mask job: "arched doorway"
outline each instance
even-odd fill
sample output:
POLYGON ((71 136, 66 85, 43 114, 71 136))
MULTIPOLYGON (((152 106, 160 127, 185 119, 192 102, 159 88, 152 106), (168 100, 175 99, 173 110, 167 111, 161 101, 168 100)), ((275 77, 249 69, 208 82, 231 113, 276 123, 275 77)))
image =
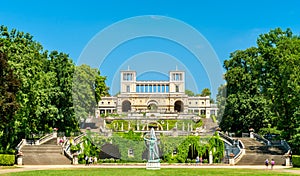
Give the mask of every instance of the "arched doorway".
POLYGON ((154 111, 158 109, 158 103, 156 101, 152 100, 148 102, 147 105, 148 110, 153 110, 154 111))
POLYGON ((122 102, 122 112, 127 112, 131 110, 131 105, 130 101, 126 100, 122 102))
POLYGON ((184 109, 183 102, 179 100, 175 102, 174 106, 174 110, 177 112, 183 112, 184 109))

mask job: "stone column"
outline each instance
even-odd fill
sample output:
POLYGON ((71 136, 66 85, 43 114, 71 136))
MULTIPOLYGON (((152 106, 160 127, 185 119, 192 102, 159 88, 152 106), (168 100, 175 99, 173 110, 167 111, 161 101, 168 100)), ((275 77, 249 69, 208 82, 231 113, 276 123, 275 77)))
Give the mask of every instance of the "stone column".
POLYGON ((139 122, 137 122, 137 130, 139 131, 140 130, 139 126, 139 122))
POLYGON ((251 128, 249 130, 249 136, 250 138, 254 138, 254 130, 255 129, 251 128))
POLYGON ((285 165, 287 166, 291 166, 290 163, 290 159, 291 155, 287 154, 284 155, 285 159, 285 165))
POLYGON ((18 156, 17 154, 17 165, 23 165, 23 156, 22 152, 19 152, 18 156))
POLYGON ((166 126, 167 129, 165 130, 169 131, 169 127, 168 120, 166 126))
POLYGON ((125 130, 124 129, 124 125, 122 121, 121 126, 121 131, 125 130))
POLYGON ((79 154, 75 153, 73 155, 72 163, 73 165, 77 165, 78 163, 78 155, 79 154))
POLYGON ((183 121, 182 127, 182 131, 185 131, 185 125, 183 121))
POLYGON ((234 154, 232 153, 230 153, 229 158, 229 163, 230 165, 234 165, 235 164, 234 161, 234 154))
POLYGON ((213 158, 212 151, 209 151, 209 164, 213 164, 213 158))

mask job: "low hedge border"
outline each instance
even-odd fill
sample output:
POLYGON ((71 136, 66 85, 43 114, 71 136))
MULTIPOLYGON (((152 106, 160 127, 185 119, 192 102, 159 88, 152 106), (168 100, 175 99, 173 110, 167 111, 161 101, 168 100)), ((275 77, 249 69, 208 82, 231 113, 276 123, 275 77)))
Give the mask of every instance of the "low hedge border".
POLYGON ((293 167, 300 167, 300 155, 292 155, 292 159, 293 167))
POLYGON ((3 166, 10 166, 14 165, 15 161, 15 155, 7 154, 0 154, 0 165, 3 166))

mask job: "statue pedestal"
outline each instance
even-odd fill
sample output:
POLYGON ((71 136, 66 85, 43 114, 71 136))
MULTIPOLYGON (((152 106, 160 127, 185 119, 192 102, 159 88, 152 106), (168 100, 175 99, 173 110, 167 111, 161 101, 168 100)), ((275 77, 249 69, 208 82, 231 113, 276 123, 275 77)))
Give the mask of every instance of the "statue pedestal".
POLYGON ((146 165, 146 169, 149 170, 159 170, 160 168, 160 162, 147 162, 146 165))
POLYGON ((234 160, 234 154, 232 153, 231 152, 229 160, 229 164, 232 166, 233 165, 235 165, 234 160))
POLYGON ((78 154, 76 153, 73 154, 72 164, 74 165, 78 165, 78 154))
POLYGON ((17 165, 23 165, 23 160, 22 156, 18 156, 17 159, 17 165))

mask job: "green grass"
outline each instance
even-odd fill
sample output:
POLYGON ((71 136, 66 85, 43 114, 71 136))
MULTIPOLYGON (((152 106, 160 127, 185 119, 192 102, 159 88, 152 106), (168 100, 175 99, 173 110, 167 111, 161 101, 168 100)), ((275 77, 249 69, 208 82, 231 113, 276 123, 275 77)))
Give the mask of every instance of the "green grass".
POLYGON ((278 170, 268 170, 246 169, 205 169, 195 169, 191 168, 181 169, 169 169, 163 168, 160 170, 133 169, 122 168, 118 169, 95 168, 91 168, 87 169, 74 169, 52 170, 45 170, 29 171, 10 173, 5 175, 18 176, 34 176, 39 175, 37 176, 47 175, 54 176, 58 175, 69 176, 78 176, 76 175, 85 176, 94 176, 92 175, 99 176, 195 176, 199 175, 216 176, 222 176, 226 175, 230 176, 235 175, 233 176, 243 175, 241 176, 249 175, 253 176, 284 175, 292 175, 294 174, 278 170))

